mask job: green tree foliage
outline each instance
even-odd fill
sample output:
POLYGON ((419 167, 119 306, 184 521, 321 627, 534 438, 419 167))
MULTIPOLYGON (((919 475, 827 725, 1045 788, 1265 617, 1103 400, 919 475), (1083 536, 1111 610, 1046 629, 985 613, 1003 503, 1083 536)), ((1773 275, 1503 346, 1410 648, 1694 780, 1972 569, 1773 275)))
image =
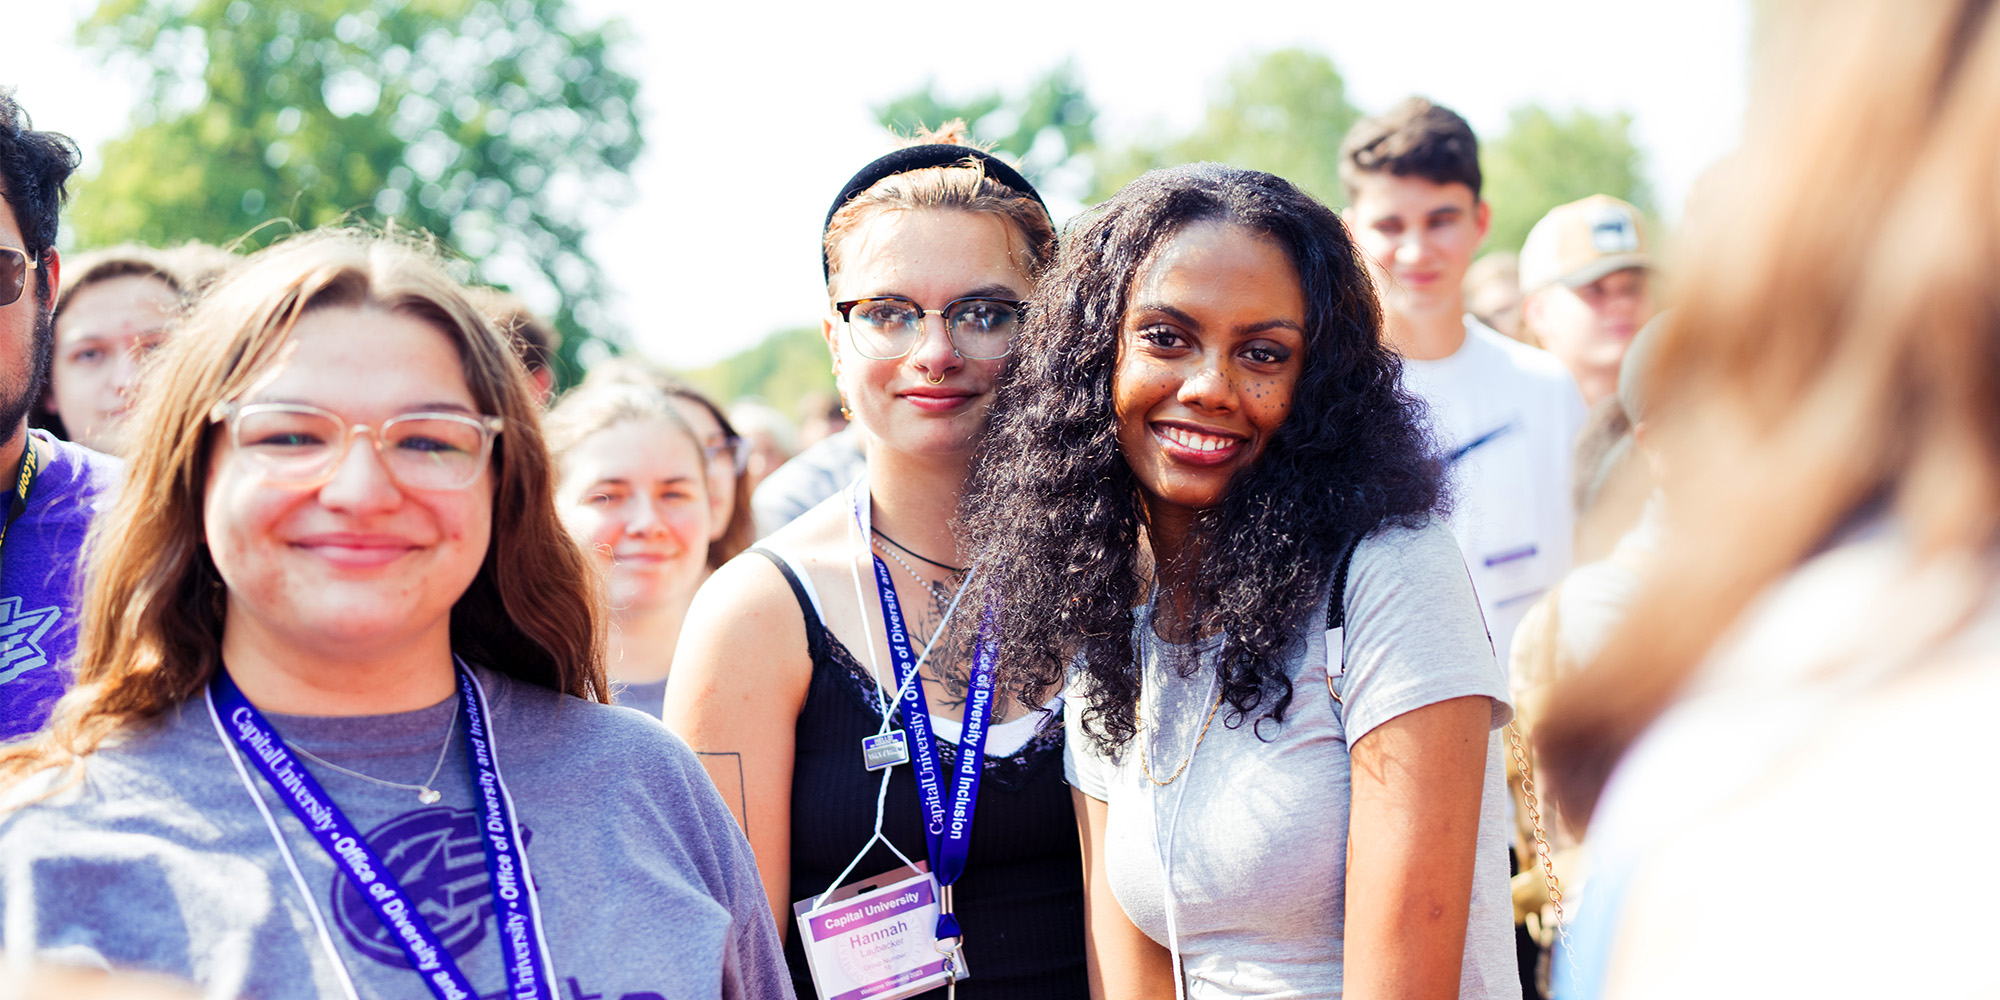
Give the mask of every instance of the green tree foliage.
POLYGON ((627 192, 625 175, 642 145, 634 103, 638 81, 611 65, 618 27, 583 25, 565 0, 102 0, 78 35, 112 65, 144 69, 148 81, 129 133, 105 146, 102 166, 81 185, 72 218, 80 245, 139 240, 163 246, 193 238, 225 244, 246 236, 253 247, 289 230, 351 220, 432 232, 475 264, 479 279, 512 288, 552 314, 569 368, 616 343, 603 318, 601 280, 582 245, 588 219, 627 192))
POLYGON ((726 404, 753 395, 788 413, 798 399, 810 392, 834 392, 829 351, 818 327, 801 327, 772 334, 760 343, 708 367, 684 372, 683 377, 726 404))
MULTIPOLYGON (((1095 127, 1097 114, 1072 63, 1064 63, 1048 71, 1017 95, 1005 96, 994 90, 963 100, 950 100, 939 95, 935 79, 875 109, 876 119, 885 127, 905 135, 921 127, 937 127, 954 118, 964 120, 978 139, 993 143, 993 149, 1016 160, 1025 175, 1042 188, 1053 178, 1059 187, 1072 179, 1056 175, 1090 165, 1086 155, 1096 147, 1095 127)), ((1087 176, 1075 185, 1079 194, 1088 188, 1087 176)))
POLYGON ((1344 81, 1330 59, 1322 54, 1299 49, 1282 49, 1247 59, 1232 69, 1195 130, 1182 137, 1103 151, 1092 199, 1103 200, 1148 169, 1189 162, 1210 160, 1279 174, 1332 206, 1345 204, 1337 173, 1339 144, 1360 113, 1348 100, 1344 81))
POLYGON ((1594 194, 1607 194, 1623 199, 1650 214, 1652 207, 1651 192, 1645 179, 1643 156, 1630 137, 1631 115, 1623 113, 1601 115, 1578 109, 1561 116, 1533 105, 1512 110, 1508 130, 1496 139, 1482 144, 1481 162, 1485 180, 1484 196, 1492 206, 1492 226, 1485 246, 1488 251, 1518 251, 1529 230, 1550 208, 1594 194))

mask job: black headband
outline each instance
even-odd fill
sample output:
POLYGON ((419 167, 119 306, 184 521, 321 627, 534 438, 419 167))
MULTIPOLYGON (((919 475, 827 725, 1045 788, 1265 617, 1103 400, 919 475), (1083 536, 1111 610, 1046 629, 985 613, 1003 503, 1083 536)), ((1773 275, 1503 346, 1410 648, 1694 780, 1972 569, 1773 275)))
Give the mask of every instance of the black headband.
POLYGON ((957 165, 969 158, 981 161, 988 177, 1034 199, 1047 215, 1047 206, 1033 186, 1018 172, 999 158, 973 147, 948 144, 925 144, 899 149, 877 159, 865 166, 848 181, 830 207, 822 231, 822 260, 824 277, 830 281, 830 259, 827 255, 824 237, 839 209, 852 199, 886 177, 921 169, 957 165))

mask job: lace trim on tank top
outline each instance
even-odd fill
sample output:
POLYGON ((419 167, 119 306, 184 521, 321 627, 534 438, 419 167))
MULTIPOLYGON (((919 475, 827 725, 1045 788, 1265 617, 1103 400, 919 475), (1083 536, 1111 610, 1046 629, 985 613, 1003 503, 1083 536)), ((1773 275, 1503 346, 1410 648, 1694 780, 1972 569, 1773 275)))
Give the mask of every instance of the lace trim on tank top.
MULTIPOLYGON (((760 546, 750 550, 770 558, 792 586, 808 632, 808 648, 824 651, 824 665, 815 656, 814 671, 826 668, 833 684, 855 707, 871 718, 880 719, 879 688, 867 668, 856 657, 850 649, 825 625, 789 559, 760 546)), ((1034 709, 1044 716, 1035 736, 1013 754, 1004 756, 986 755, 981 780, 994 782, 1010 791, 1017 791, 1044 757, 1061 754, 1064 736, 1063 707, 1034 709)), ((942 739, 936 740, 941 763, 948 771, 955 766, 960 748, 955 742, 942 739)), ((892 721, 893 728, 903 729, 899 711, 892 721)))

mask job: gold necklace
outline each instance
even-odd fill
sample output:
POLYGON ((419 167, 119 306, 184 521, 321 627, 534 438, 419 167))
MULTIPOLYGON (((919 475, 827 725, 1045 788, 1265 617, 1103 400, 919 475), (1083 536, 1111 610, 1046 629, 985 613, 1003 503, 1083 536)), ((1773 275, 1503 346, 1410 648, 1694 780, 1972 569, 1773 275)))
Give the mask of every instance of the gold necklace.
MULTIPOLYGON (((1154 777, 1149 764, 1147 746, 1143 740, 1139 750, 1139 754, 1142 772, 1149 782, 1158 787, 1164 787, 1177 780, 1189 765, 1204 739, 1222 700, 1222 688, 1218 677, 1216 695, 1194 744, 1184 759, 1166 779, 1161 780, 1154 777)), ((1151 631, 1153 627, 1150 620, 1145 627, 1145 631, 1151 631)), ((1143 676, 1143 658, 1141 670, 1143 676)))

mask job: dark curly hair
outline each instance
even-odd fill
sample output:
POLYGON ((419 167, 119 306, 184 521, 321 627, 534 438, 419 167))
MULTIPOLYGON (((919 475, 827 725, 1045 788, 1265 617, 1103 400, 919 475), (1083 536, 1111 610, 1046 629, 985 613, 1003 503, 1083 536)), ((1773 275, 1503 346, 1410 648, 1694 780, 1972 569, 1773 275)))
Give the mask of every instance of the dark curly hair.
POLYGON ((65 184, 81 160, 74 142, 60 133, 34 130, 27 112, 16 102, 12 87, 0 87, 0 194, 14 215, 27 253, 41 266, 35 268, 34 296, 37 304, 27 390, 19 399, 0 401, 0 426, 11 430, 34 410, 48 382, 54 344, 48 262, 57 237, 60 208, 66 196, 65 184))
MULTIPOLYGON (((64 134, 35 130, 25 110, 15 101, 13 88, 0 88, 0 193, 14 213, 28 253, 41 261, 56 242, 60 208, 66 197, 65 184, 81 160, 75 144, 64 134)), ((50 303, 46 270, 37 270, 37 298, 45 307, 50 303)))
POLYGON ((1336 214, 1278 176, 1214 164, 1196 164, 1147 173, 1074 225, 1036 291, 1009 370, 999 380, 990 424, 961 507, 960 526, 979 562, 970 606, 998 607, 999 658, 1009 692, 1031 705, 1077 660, 1090 683, 1083 724, 1104 749, 1115 752, 1135 734, 1140 672, 1134 649, 1134 611, 1145 599, 1139 536, 1146 517, 1138 484, 1118 446, 1113 400, 1122 321, 1136 276, 1173 236, 1193 224, 1218 220, 1253 230, 1280 245, 1297 269, 1306 304, 1304 365, 1288 414, 1257 463, 1231 485, 1222 503, 1200 514, 1189 536, 1189 551, 1205 553, 1192 596, 1199 629, 1225 635, 1218 662, 1231 727, 1256 713, 1281 724, 1293 693, 1282 666, 1285 648, 1326 612, 1320 602, 1341 554, 1383 521, 1414 525, 1444 505, 1443 465, 1424 428, 1421 406, 1401 388, 1401 361, 1381 339, 1381 309, 1361 258, 1336 214))

